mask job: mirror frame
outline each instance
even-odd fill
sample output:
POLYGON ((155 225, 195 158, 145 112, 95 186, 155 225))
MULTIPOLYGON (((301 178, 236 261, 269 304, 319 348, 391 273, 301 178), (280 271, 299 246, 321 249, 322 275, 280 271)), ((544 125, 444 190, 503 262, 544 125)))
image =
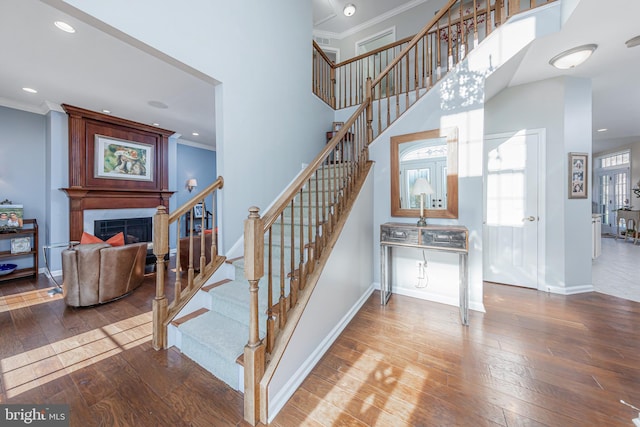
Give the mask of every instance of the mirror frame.
POLYGON ((391 191, 391 216, 396 217, 420 217, 420 209, 401 208, 400 191, 399 164, 399 144, 424 139, 429 139, 445 137, 447 144, 447 205, 445 209, 424 209, 424 216, 428 218, 458 218, 458 143, 457 128, 449 128, 445 129, 436 129, 408 134, 392 136, 390 146, 391 151, 390 156, 391 191))

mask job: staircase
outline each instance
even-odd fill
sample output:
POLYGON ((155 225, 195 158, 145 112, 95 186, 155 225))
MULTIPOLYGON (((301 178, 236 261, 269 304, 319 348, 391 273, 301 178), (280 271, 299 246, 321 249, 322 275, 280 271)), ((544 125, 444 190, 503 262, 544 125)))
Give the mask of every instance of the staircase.
MULTIPOLYGON (((250 301, 249 284, 245 277, 245 260, 241 258, 227 261, 233 266, 233 279, 224 280, 202 288, 208 299, 206 305, 210 309, 204 309, 173 322, 178 331, 181 351, 231 387, 237 390, 243 390, 242 371, 238 362, 249 339, 250 301)), ((334 194, 337 189, 344 187, 347 162, 323 166, 310 180, 306 189, 294 199, 294 203, 284 210, 279 220, 271 228, 271 246, 265 244, 265 254, 272 253, 271 262, 265 256, 265 271, 269 271, 269 266, 278 273, 260 278, 258 291, 259 311, 259 339, 265 339, 268 315, 269 283, 275 299, 291 308, 290 278, 296 274, 295 269, 301 255, 307 262, 313 243, 308 232, 310 218, 313 222, 319 217, 328 218, 331 214, 331 206, 335 205, 334 194), (301 253, 292 253, 292 239, 300 247, 306 248, 301 253), (297 210, 293 206, 302 204, 303 208, 297 210)), ((277 320, 280 308, 276 307, 271 315, 277 320)))
POLYGON ((361 71, 369 59, 361 56, 337 65, 329 62, 318 46, 314 44, 314 91, 333 108, 354 106, 355 111, 324 149, 294 181, 261 218, 258 208, 249 208, 250 214, 245 221, 245 258, 229 261, 233 266, 233 277, 199 290, 207 296, 206 308, 173 323, 178 328, 181 351, 231 386, 245 392, 245 420, 254 425, 269 420, 269 386, 328 256, 363 182, 371 167, 368 156, 368 145, 465 59, 468 53, 510 16, 556 0, 535 0, 523 7, 518 0, 450 0, 421 31, 413 37, 369 53, 389 58, 389 62, 380 73, 363 80, 361 71), (346 156, 347 162, 334 163, 337 151, 346 156), (244 375, 237 364, 243 354, 244 375))

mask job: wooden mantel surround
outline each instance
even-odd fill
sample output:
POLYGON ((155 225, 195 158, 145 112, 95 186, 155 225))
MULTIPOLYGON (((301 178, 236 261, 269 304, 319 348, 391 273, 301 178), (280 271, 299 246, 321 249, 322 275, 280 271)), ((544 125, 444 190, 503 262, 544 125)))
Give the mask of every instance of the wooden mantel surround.
POLYGON ((174 191, 168 191, 168 138, 175 132, 64 104, 62 106, 69 117, 69 188, 63 188, 70 200, 70 240, 80 240, 83 231, 84 211, 88 209, 109 209, 154 208, 160 205, 168 208, 169 200, 174 191), (101 173, 97 164, 104 161, 104 154, 99 152, 98 136, 116 142, 121 141, 125 148, 129 143, 141 148, 150 155, 145 160, 145 180, 139 176, 129 180, 126 174, 118 176, 101 173))

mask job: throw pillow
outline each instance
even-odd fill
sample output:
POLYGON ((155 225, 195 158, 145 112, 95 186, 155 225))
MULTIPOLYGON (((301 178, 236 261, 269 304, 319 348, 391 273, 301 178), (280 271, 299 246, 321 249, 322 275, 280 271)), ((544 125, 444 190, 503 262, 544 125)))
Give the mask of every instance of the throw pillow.
POLYGON ((122 246, 125 244, 123 231, 117 234, 106 240, 106 242, 99 238, 84 231, 81 238, 80 244, 101 243, 106 243, 112 246, 122 246))

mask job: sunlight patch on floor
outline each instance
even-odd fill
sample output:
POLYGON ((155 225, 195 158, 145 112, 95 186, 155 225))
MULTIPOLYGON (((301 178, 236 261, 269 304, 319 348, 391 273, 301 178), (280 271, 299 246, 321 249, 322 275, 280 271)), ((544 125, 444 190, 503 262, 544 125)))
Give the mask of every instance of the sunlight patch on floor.
POLYGON ((0 296, 0 313, 22 308, 30 307, 36 305, 50 302, 58 299, 62 299, 63 295, 59 293, 53 295, 49 295, 48 291, 55 289, 55 287, 51 287, 10 295, 0 296))
POLYGON ((5 387, 7 398, 11 398, 39 386, 106 359, 121 352, 135 347, 151 340, 152 336, 152 311, 120 321, 31 350, 0 360, 0 374, 5 387))

